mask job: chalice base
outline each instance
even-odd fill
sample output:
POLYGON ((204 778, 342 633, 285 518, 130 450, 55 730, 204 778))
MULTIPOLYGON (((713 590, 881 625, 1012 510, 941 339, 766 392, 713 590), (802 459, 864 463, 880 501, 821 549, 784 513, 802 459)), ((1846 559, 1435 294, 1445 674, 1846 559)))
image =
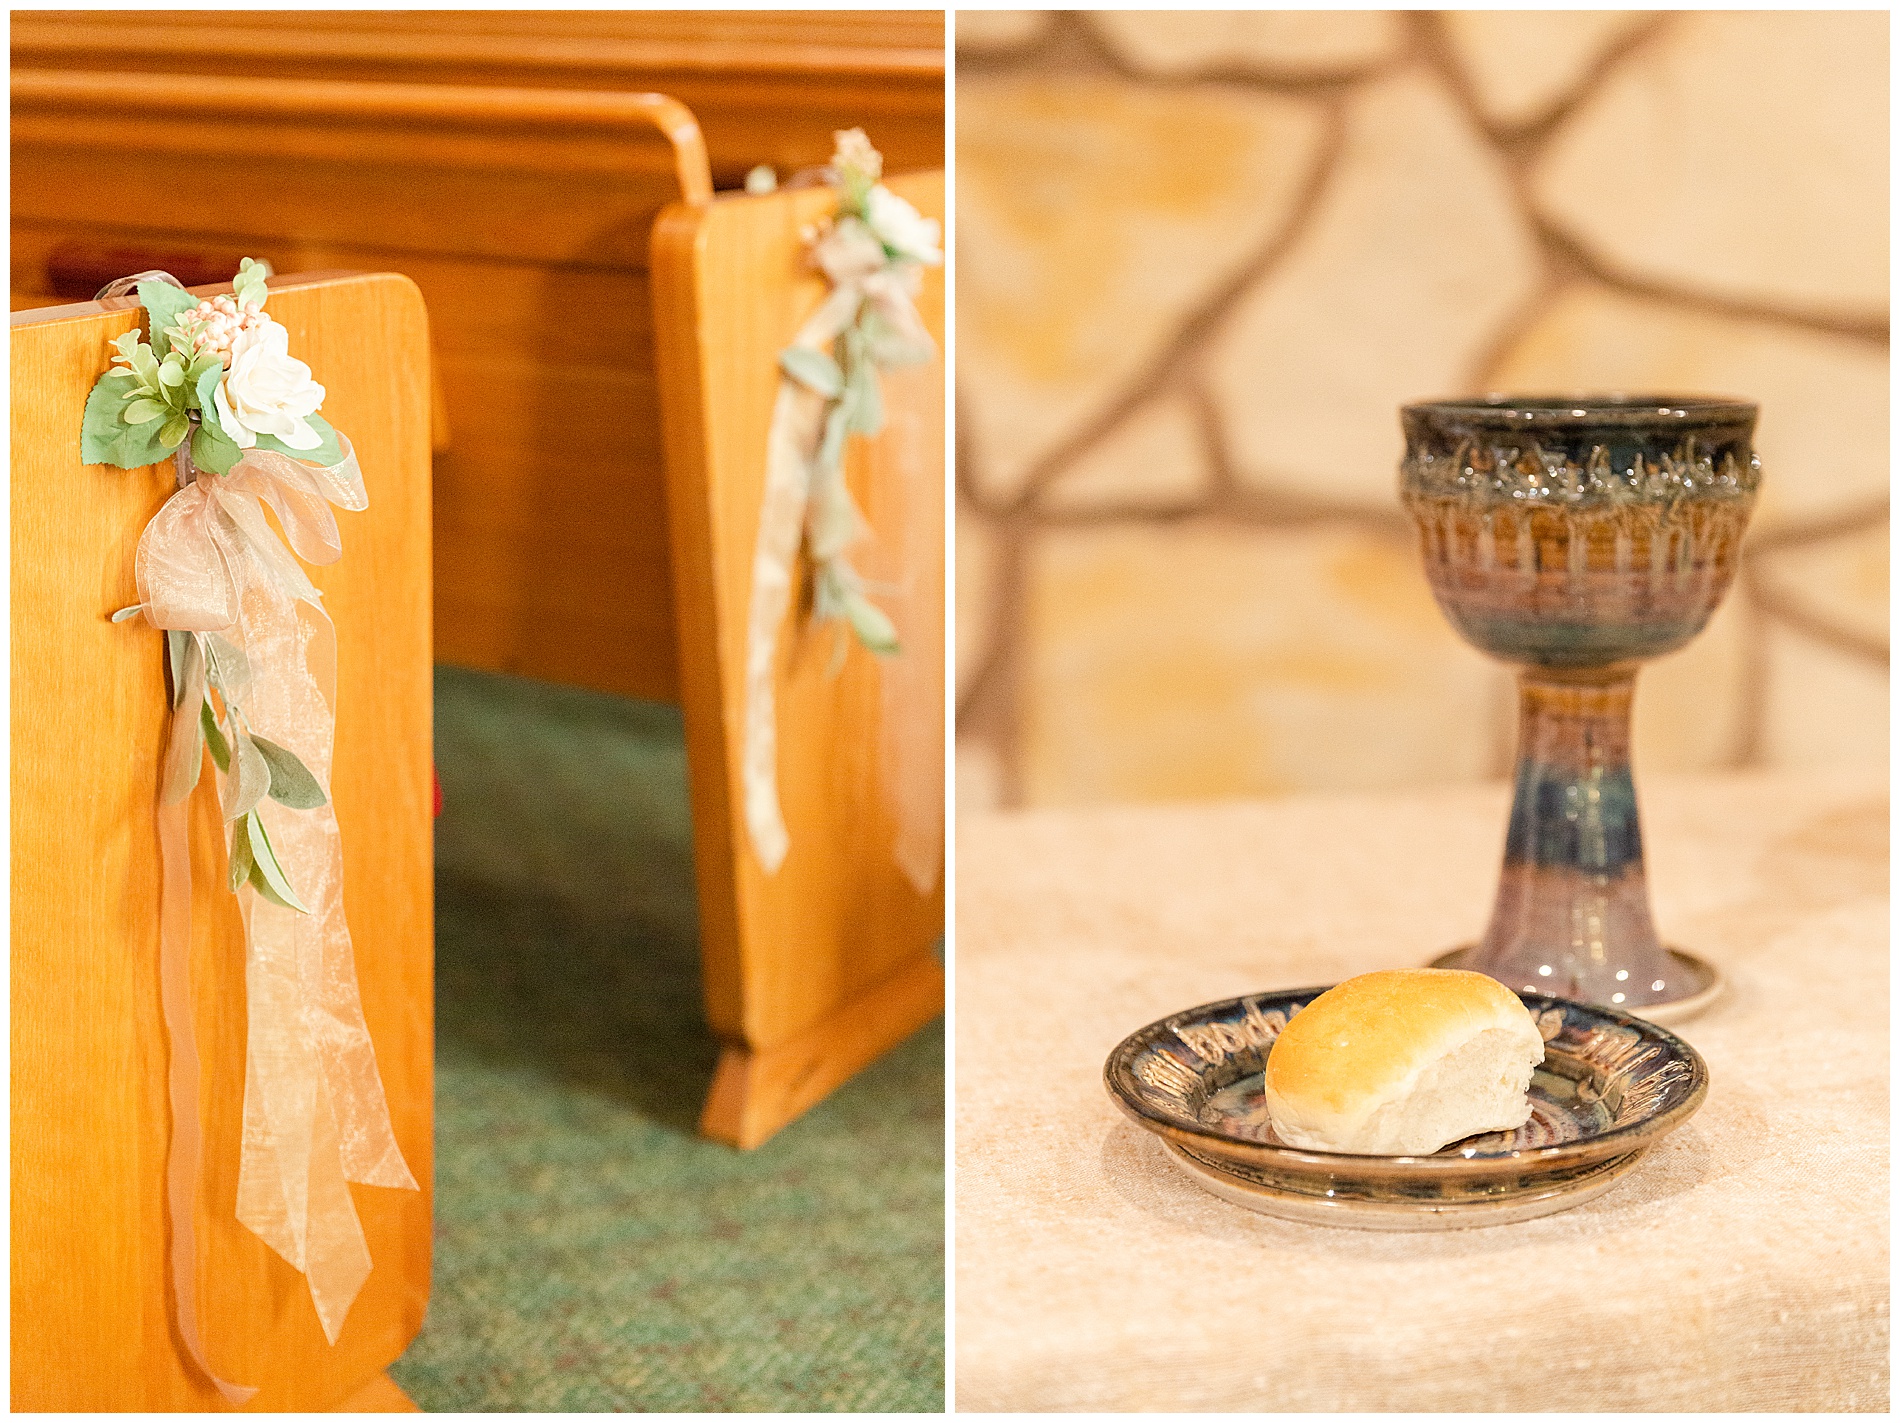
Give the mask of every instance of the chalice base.
MULTIPOLYGON (((1727 978, 1718 966, 1678 947, 1667 946, 1666 951, 1685 996, 1666 1001, 1640 1005, 1627 1009, 1630 1014, 1665 1026, 1689 1021, 1699 1016, 1723 996, 1728 986, 1727 978)), ((1473 958, 1478 954, 1479 944, 1467 944, 1434 958, 1427 966, 1440 969, 1475 969, 1473 958)))

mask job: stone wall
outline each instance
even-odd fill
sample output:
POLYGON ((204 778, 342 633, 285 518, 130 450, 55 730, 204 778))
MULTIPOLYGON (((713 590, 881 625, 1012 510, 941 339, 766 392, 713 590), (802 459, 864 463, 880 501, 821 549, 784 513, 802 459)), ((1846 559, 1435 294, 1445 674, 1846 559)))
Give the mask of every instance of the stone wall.
POLYGON ((1637 763, 1649 771, 1857 761, 1884 778, 1888 727, 1887 15, 1879 12, 964 12, 956 17, 959 803, 1068 804, 1406 785, 1500 776, 1509 768, 1514 712, 1508 674, 1459 642, 1431 602, 1395 491, 1400 402, 1488 390, 1615 388, 1740 395, 1760 400, 1765 487, 1737 590, 1695 644, 1645 670, 1638 687, 1637 763))

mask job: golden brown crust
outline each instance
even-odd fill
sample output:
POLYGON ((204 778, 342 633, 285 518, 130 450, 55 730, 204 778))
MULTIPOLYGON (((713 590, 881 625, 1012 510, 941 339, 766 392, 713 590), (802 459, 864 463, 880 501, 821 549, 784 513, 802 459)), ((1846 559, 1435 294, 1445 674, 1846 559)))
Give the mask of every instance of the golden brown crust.
POLYGON ((1487 1028, 1509 1026, 1528 1015, 1520 999, 1501 983, 1486 975, 1460 970, 1408 969, 1373 972, 1349 979, 1326 992, 1295 1015, 1276 1040, 1265 1064, 1268 1093, 1309 1109, 1348 1113, 1369 1098, 1384 1094, 1427 1062, 1487 1028))

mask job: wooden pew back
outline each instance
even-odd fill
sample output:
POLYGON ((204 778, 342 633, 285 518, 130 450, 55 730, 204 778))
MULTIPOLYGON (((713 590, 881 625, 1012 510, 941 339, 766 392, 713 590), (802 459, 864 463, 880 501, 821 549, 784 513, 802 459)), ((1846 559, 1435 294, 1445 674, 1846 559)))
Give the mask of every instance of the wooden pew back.
POLYGON ((10 27, 14 64, 30 68, 142 70, 266 77, 667 93, 689 107, 702 126, 717 184, 736 189, 750 166, 766 162, 786 171, 827 161, 835 129, 864 126, 884 152, 890 171, 926 170, 943 164, 945 25, 942 11, 542 11, 532 10, 118 11, 17 12, 10 27))
POLYGON ((441 660, 666 701, 678 698, 648 271, 648 232, 661 207, 711 195, 705 152, 691 114, 662 95, 72 71, 13 74, 13 288, 29 293, 47 287, 47 263, 63 243, 105 244, 127 252, 195 250, 228 270, 240 254, 269 259, 279 271, 339 267, 399 269, 421 288, 430 311, 449 437, 435 469, 436 655, 441 660))
MULTIPOLYGON (((79 463, 81 408, 118 335, 140 327, 140 312, 126 300, 17 313, 11 320, 11 1092, 12 1404, 23 1411, 220 1409, 218 1395, 188 1367, 171 1333, 165 1196, 167 1043, 160 1014, 156 789, 167 720, 162 637, 140 621, 113 626, 108 613, 137 601, 132 554, 147 520, 175 490, 171 465, 131 471, 79 463)), ((419 1331, 429 1290, 432 1157, 432 901, 428 323, 416 287, 397 275, 299 278, 274 287, 269 307, 328 393, 323 413, 355 443, 370 499, 367 512, 339 514, 344 558, 312 573, 338 629, 338 696, 333 798, 343 837, 345 897, 362 996, 398 1139, 421 1192, 360 1188, 354 1193, 375 1265, 334 1349, 326 1344, 303 1279, 235 1219, 246 1044, 243 942, 235 901, 222 884, 223 828, 208 772, 192 799, 193 976, 206 1156, 196 1227, 206 1263, 198 1289, 211 1363, 234 1381, 260 1386, 253 1410, 328 1409, 378 1377, 419 1331)))

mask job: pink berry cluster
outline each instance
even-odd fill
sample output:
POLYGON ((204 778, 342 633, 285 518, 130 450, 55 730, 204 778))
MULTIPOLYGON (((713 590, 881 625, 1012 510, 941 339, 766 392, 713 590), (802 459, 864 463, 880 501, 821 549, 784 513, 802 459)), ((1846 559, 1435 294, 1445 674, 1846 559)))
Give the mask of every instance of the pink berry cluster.
POLYGON ((260 326, 269 320, 261 311, 258 303, 250 301, 239 303, 230 296, 221 295, 201 301, 178 317, 173 329, 191 350, 193 357, 214 352, 228 367, 233 341, 242 332, 260 326))

